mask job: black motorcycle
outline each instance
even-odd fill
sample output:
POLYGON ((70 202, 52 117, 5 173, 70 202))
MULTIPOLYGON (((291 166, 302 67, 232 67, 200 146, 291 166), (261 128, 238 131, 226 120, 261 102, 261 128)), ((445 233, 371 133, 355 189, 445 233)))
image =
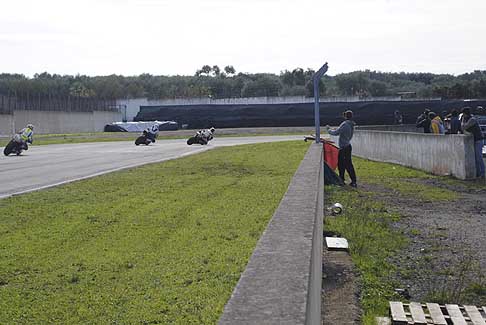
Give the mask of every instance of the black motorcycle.
POLYGON ((198 131, 195 135, 191 137, 187 140, 187 144, 189 145, 196 144, 207 145, 210 139, 207 140, 202 136, 200 131, 198 131))
POLYGON ((155 137, 151 137, 148 132, 144 130, 142 135, 139 136, 135 141, 135 145, 137 145, 137 146, 141 144, 148 145, 151 143, 155 142, 155 137))
POLYGON ((21 154, 23 150, 28 150, 28 146, 26 142, 17 140, 14 138, 12 138, 9 143, 5 147, 3 152, 5 156, 7 156, 13 153, 15 153, 17 156, 21 154))

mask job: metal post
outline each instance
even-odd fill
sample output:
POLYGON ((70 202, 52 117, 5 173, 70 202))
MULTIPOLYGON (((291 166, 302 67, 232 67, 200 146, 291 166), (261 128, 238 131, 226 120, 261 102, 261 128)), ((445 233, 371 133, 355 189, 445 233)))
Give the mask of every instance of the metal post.
POLYGON ((320 121, 319 100, 319 82, 323 75, 327 72, 328 68, 328 64, 327 62, 314 74, 313 78, 314 90, 314 98, 315 132, 315 138, 316 143, 320 143, 320 121))
POLYGON ((314 108, 315 128, 315 139, 316 143, 320 143, 320 117, 319 96, 319 88, 318 86, 319 80, 314 80, 314 108))

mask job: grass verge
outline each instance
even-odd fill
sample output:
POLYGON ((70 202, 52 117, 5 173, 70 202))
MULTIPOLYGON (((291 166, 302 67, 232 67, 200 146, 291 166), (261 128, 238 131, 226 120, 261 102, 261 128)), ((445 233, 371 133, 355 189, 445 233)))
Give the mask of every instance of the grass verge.
MULTIPOLYGON (((335 218, 327 217, 324 227, 325 231, 336 233, 348 239, 350 246, 350 252, 352 259, 360 274, 361 284, 361 302, 363 310, 363 323, 368 325, 375 324, 375 316, 388 315, 388 301, 402 298, 397 296, 394 290, 397 284, 392 279, 397 270, 395 266, 389 262, 389 258, 396 254, 409 243, 406 234, 393 227, 393 223, 400 219, 400 215, 392 210, 389 204, 376 198, 373 193, 361 189, 355 190, 345 187, 325 186, 326 200, 328 206, 335 202, 339 202, 345 207, 344 212, 341 216, 335 218)), ((454 182, 447 178, 434 176, 421 171, 397 165, 370 161, 365 159, 353 158, 354 164, 358 174, 360 183, 371 184, 382 188, 390 194, 411 197, 418 203, 422 201, 445 201, 458 199, 458 193, 443 187, 439 187, 434 181, 454 182)))
POLYGON ((360 274, 361 290, 361 304, 364 312, 363 319, 364 324, 374 325, 376 316, 387 315, 388 302, 394 295, 394 284, 389 278, 397 269, 386 260, 407 244, 406 236, 391 229, 390 224, 399 219, 399 215, 388 211, 384 204, 373 200, 370 194, 360 192, 353 190, 346 190, 333 186, 326 186, 326 202, 340 202, 345 208, 343 214, 336 218, 327 218, 324 227, 325 231, 336 233, 346 238, 349 242, 352 259, 360 274))
MULTIPOLYGON (((429 174, 423 171, 405 167, 398 165, 372 161, 359 158, 353 158, 353 161, 359 173, 359 181, 371 184, 382 186, 398 194, 411 196, 420 200, 441 201, 453 200, 458 198, 456 192, 442 187, 434 186, 434 184, 428 184, 423 180, 434 180, 440 177, 429 174)), ((446 179, 445 176, 440 179, 446 179)))
POLYGON ((217 321, 260 236, 281 199, 308 146, 299 140, 295 142, 260 144, 217 149, 181 159, 105 175, 51 189, 0 200, 0 324, 77 323, 122 324, 147 323, 209 324, 217 321))

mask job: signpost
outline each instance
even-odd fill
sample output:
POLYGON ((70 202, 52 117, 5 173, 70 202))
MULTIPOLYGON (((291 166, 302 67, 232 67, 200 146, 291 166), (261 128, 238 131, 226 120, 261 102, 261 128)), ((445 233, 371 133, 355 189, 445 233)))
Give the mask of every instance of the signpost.
POLYGON ((316 143, 320 143, 320 122, 319 101, 319 82, 320 80, 327 71, 328 69, 328 64, 327 62, 314 74, 313 78, 314 90, 314 99, 315 131, 315 135, 316 143))

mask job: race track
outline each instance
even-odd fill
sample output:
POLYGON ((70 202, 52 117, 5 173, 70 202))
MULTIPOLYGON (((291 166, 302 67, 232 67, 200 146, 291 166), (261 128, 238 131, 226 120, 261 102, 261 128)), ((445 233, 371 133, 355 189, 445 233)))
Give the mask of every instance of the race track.
POLYGON ((216 138, 206 146, 196 145, 188 146, 185 139, 169 140, 162 140, 148 146, 135 146, 133 142, 110 142, 54 145, 32 146, 20 156, 13 155, 6 157, 2 155, 0 159, 0 198, 50 187, 73 181, 91 177, 118 170, 150 163, 173 159, 219 147, 256 143, 295 140, 302 140, 303 136, 258 136, 254 137, 238 137, 216 138))

